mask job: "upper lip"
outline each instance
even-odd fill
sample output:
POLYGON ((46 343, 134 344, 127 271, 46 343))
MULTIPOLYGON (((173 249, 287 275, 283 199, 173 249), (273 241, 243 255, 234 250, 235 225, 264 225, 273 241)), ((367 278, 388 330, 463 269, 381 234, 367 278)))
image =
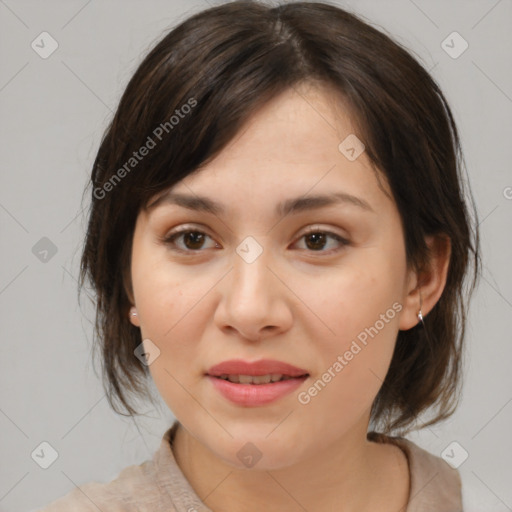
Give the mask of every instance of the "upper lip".
POLYGON ((302 369, 287 363, 278 360, 264 359, 252 362, 247 361, 240 359, 235 359, 222 362, 213 366, 208 370, 207 374, 211 376, 232 375, 238 375, 259 376, 271 374, 280 374, 292 377, 298 377, 308 374, 307 370, 302 369))

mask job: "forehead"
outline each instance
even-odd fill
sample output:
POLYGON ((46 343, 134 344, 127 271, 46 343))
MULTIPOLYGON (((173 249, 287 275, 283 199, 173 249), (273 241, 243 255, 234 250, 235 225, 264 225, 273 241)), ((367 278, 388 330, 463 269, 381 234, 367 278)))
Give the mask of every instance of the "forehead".
POLYGON ((333 162, 338 155, 338 146, 341 141, 356 131, 347 107, 343 104, 341 96, 329 88, 316 86, 309 84, 301 84, 288 89, 271 100, 252 115, 236 136, 217 158, 217 164, 222 165, 229 159, 246 159, 248 154, 253 158, 260 154, 260 160, 267 159, 284 160, 291 163, 314 163, 333 156, 333 162))
MULTIPOLYGON (((212 160, 176 184, 170 191, 181 194, 194 194, 222 197, 231 205, 247 206, 257 200, 260 205, 271 201, 282 206, 288 197, 334 193, 356 196, 368 204, 378 205, 387 199, 377 180, 375 171, 364 151, 356 158, 348 158, 346 141, 360 143, 355 149, 361 151, 363 142, 355 134, 356 129, 352 118, 341 97, 329 89, 304 84, 290 89, 273 99, 252 115, 232 141, 212 160)), ((164 192, 156 197, 164 197, 164 192)))

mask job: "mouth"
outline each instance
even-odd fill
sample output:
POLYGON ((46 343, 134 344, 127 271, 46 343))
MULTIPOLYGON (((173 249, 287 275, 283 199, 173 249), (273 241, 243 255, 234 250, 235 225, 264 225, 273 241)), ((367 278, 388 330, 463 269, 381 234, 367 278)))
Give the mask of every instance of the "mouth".
POLYGON ((206 375, 217 378, 227 380, 233 383, 248 384, 267 384, 295 378, 301 378, 310 374, 306 370, 282 361, 267 359, 263 359, 256 361, 246 361, 242 359, 231 359, 215 365, 209 369, 206 375))
POLYGON ((285 362, 267 359, 251 362, 237 359, 222 362, 210 368, 205 375, 222 396, 238 406, 249 407, 264 406, 287 396, 299 387, 310 375, 308 371, 285 362))
POLYGON ((210 376, 215 378, 225 380, 237 384, 242 384, 261 385, 274 383, 294 379, 304 379, 310 375, 306 373, 302 375, 295 376, 280 374, 270 374, 254 376, 254 375, 233 374, 211 375, 210 376))

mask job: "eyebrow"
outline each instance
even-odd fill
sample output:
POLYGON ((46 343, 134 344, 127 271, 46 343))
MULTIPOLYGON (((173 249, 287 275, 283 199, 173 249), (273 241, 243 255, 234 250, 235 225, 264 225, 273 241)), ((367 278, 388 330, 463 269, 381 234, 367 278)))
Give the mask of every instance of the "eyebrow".
MULTIPOLYGON (((291 214, 317 209, 338 204, 345 204, 355 206, 365 211, 376 213, 369 203, 363 199, 353 195, 343 192, 313 195, 302 197, 291 198, 279 203, 276 207, 275 212, 275 216, 285 216, 291 214)), ((226 215, 226 210, 225 206, 207 197, 173 192, 171 191, 160 197, 148 206, 148 211, 163 203, 168 204, 174 204, 187 209, 209 213, 218 216, 226 215)))

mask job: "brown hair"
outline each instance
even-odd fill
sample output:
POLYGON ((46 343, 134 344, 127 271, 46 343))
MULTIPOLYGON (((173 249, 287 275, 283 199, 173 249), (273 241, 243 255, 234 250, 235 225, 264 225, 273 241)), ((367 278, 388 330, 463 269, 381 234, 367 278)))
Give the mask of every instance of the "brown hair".
POLYGON ((175 27, 148 53, 129 82, 112 121, 104 135, 93 166, 91 180, 91 209, 81 263, 80 288, 89 280, 96 294, 96 346, 101 348, 104 384, 111 407, 118 413, 138 414, 130 402, 130 396, 145 393, 149 371, 133 353, 141 341, 140 330, 129 323, 128 312, 131 305, 130 264, 131 245, 136 217, 154 195, 169 188, 215 157, 237 133, 245 121, 271 98, 302 82, 308 81, 333 87, 349 105, 370 162, 386 177, 402 219, 408 266, 420 270, 428 261, 427 235, 443 234, 451 239, 451 256, 447 280, 442 296, 421 325, 399 333, 389 371, 372 407, 372 421, 386 431, 410 426, 424 411, 433 413, 426 426, 452 415, 458 401, 467 305, 480 273, 479 243, 476 214, 473 228, 464 200, 463 159, 458 134, 449 106, 435 81, 406 49, 353 14, 327 3, 293 2, 277 6, 248 1, 236 1, 199 12, 175 27), (463 287, 468 275, 472 278, 465 293, 463 287), (467 272, 473 255, 473 273, 467 272))

